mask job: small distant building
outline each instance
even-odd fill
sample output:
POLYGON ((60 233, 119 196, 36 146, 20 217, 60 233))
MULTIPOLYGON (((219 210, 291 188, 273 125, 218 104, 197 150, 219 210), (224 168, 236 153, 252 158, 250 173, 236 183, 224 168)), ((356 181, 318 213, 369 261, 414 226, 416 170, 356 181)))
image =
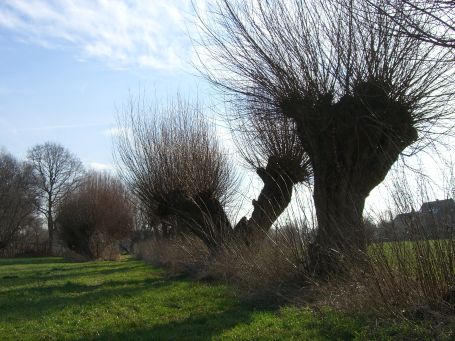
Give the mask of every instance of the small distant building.
POLYGON ((428 235, 432 237, 447 237, 451 235, 454 229, 455 225, 455 201, 452 199, 448 199, 444 200, 438 200, 422 204, 420 211, 420 218, 425 229, 428 235))
POLYGON ((384 223, 378 227, 376 234, 380 240, 405 240, 417 238, 426 238, 431 239, 446 238, 453 235, 455 231, 455 201, 452 199, 446 199, 444 200, 437 200, 423 203, 419 211, 415 211, 407 213, 398 214, 392 221, 384 223))
POLYGON ((419 225, 419 220, 420 216, 418 212, 413 211, 409 213, 403 213, 399 214, 393 219, 391 228, 393 229, 391 233, 394 233, 394 239, 402 240, 403 239, 409 239, 413 233, 412 228, 419 225))
POLYGON ((443 200, 438 200, 430 202, 423 203, 420 210, 421 213, 430 213, 434 215, 438 215, 442 216, 449 215, 455 213, 455 201, 452 199, 447 199, 443 200))

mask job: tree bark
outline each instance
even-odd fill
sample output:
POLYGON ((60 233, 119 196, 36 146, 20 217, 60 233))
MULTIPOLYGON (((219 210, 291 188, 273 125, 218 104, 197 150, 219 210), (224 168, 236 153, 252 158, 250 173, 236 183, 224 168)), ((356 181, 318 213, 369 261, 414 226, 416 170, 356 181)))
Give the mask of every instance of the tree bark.
POLYGON ((49 192, 47 202, 48 200, 47 207, 47 222, 48 228, 49 242, 48 240, 49 246, 49 254, 51 255, 53 254, 54 234, 54 224, 52 208, 53 207, 52 202, 52 192, 49 192))
POLYGON ((248 246, 263 239, 274 223, 287 207, 291 201, 294 185, 307 179, 308 178, 307 167, 299 164, 299 160, 293 160, 286 157, 270 157, 266 167, 257 169, 257 173, 264 185, 257 200, 253 200, 253 211, 250 219, 242 218, 235 227, 235 232, 248 246))
POLYGON ((219 200, 207 193, 200 193, 196 196, 191 198, 180 192, 170 193, 159 207, 159 214, 162 219, 174 214, 178 219, 180 224, 184 226, 202 240, 212 254, 216 254, 222 246, 234 236, 237 238, 237 242, 244 242, 248 245, 252 245, 263 239, 273 224, 290 203, 294 185, 308 179, 308 166, 300 164, 301 160, 294 160, 287 157, 270 157, 267 164, 266 168, 260 168, 256 171, 264 184, 258 199, 253 201, 253 211, 250 219, 242 218, 233 229, 223 206, 219 200))
POLYGON ((366 251, 366 241, 362 215, 366 198, 372 189, 382 182, 393 164, 398 158, 401 152, 418 138, 410 110, 405 104, 392 100, 388 91, 389 85, 380 81, 370 80, 360 84, 349 94, 335 101, 332 94, 302 97, 298 94, 291 95, 281 103, 283 114, 295 119, 299 137, 311 161, 314 177, 314 200, 318 225, 316 238, 309 249, 310 271, 319 276, 324 276, 330 273, 342 271, 341 260, 347 256, 354 260, 359 259, 359 254, 366 251))
POLYGON ((48 243, 49 247, 49 252, 52 256, 53 252, 54 234, 54 225, 52 217, 52 214, 49 210, 47 219, 48 231, 49 239, 48 243))
POLYGON ((317 234, 314 241, 310 244, 309 253, 310 261, 309 266, 312 273, 317 276, 324 276, 325 274, 342 272, 341 262, 348 257, 352 260, 359 260, 366 251, 366 235, 363 222, 363 212, 365 200, 368 194, 352 189, 350 181, 342 177, 346 174, 338 174, 335 170, 327 174, 315 176, 314 183, 314 201, 318 226, 317 234))

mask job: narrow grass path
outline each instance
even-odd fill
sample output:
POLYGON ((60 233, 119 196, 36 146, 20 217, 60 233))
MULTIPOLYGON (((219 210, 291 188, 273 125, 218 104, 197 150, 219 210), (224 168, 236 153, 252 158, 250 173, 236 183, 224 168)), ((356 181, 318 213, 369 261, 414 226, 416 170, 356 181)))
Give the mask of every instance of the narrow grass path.
POLYGON ((126 258, 117 262, 70 263, 60 258, 31 258, 27 259, 0 259, 0 340, 204 340, 218 339, 247 340, 309 340, 392 339, 397 335, 420 333, 422 331, 408 330, 402 325, 383 328, 372 328, 366 319, 358 316, 345 316, 329 310, 316 314, 308 309, 286 308, 274 310, 261 310, 242 303, 224 286, 166 277, 162 270, 153 268, 141 261, 126 258))

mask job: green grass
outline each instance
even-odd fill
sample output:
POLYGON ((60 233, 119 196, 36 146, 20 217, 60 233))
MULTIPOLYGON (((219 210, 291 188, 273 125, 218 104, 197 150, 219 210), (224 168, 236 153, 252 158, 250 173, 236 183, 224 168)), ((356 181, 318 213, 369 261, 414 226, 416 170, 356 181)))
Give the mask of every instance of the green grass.
POLYGON ((399 336, 425 337, 425 328, 413 325, 389 323, 382 325, 364 316, 347 315, 330 310, 324 310, 316 313, 309 309, 287 307, 276 309, 262 309, 240 302, 226 286, 166 277, 163 270, 153 268, 141 261, 126 258, 117 262, 103 262, 71 263, 59 258, 32 258, 28 259, 0 259, 0 340, 178 340, 182 339, 195 340, 224 339, 231 340, 272 340, 283 339, 306 340, 395 339, 399 336))
POLYGON ((415 275, 417 268, 426 268, 431 264, 434 270, 444 270, 448 268, 452 265, 455 252, 454 240, 419 240, 417 241, 399 241, 374 243, 369 246, 368 252, 372 259, 376 259, 383 263, 385 261, 393 268, 401 270, 406 269, 415 275))

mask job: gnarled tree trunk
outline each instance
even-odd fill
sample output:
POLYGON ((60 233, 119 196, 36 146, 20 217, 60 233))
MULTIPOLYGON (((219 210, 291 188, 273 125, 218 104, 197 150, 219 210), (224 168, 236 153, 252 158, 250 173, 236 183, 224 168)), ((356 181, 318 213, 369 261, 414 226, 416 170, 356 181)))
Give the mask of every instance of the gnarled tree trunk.
POLYGON ((300 165, 300 160, 283 157, 270 157, 267 164, 266 168, 260 168, 256 171, 264 184, 258 199, 253 201, 254 209, 250 219, 242 218, 233 229, 223 206, 218 199, 205 192, 199 194, 194 197, 190 197, 181 192, 176 192, 169 195, 161 206, 161 217, 165 217, 171 214, 176 216, 182 225, 202 240, 212 254, 216 254, 222 246, 234 236, 248 245, 253 245, 256 241, 262 240, 273 224, 290 203, 294 185, 308 178, 308 167, 300 165))
POLYGON ((324 174, 318 174, 314 180, 314 201, 318 226, 318 230, 314 241, 310 246, 309 252, 310 260, 310 270, 317 275, 321 275, 329 273, 338 272, 341 259, 347 256, 354 258, 362 253, 366 250, 366 237, 364 228, 362 215, 365 201, 367 194, 358 192, 352 188, 350 179, 346 179, 346 174, 341 174, 329 165, 327 165, 328 171, 324 174))
POLYGON ((258 199, 253 201, 253 205, 254 209, 250 219, 242 218, 238 223, 235 228, 236 235, 238 236, 249 245, 255 241, 262 240, 273 224, 286 208, 289 204, 292 198, 293 189, 294 185, 307 179, 308 176, 306 167, 302 167, 299 163, 300 160, 295 160, 284 157, 270 157, 266 167, 257 169, 257 173, 263 182, 264 186, 259 195, 258 199))
POLYGON ((314 178, 314 200, 318 224, 317 235, 309 250, 311 271, 318 276, 340 271, 341 258, 359 259, 358 255, 366 251, 366 242, 362 216, 365 201, 371 190, 382 181, 403 150, 417 139, 417 133, 409 110, 406 105, 392 99, 388 92, 388 87, 386 83, 371 80, 359 84, 352 93, 336 101, 329 95, 312 98, 294 97, 282 105, 283 112, 296 120, 298 133, 302 143, 307 151, 313 168, 314 178))

